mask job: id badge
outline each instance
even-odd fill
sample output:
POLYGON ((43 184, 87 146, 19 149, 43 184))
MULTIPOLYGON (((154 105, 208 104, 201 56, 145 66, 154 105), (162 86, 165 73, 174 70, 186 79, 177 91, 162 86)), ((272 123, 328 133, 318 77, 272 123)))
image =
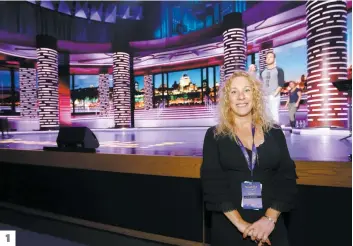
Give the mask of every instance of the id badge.
POLYGON ((254 182, 246 181, 241 184, 242 192, 242 198, 241 205, 243 209, 247 209, 256 210, 261 209, 263 208, 262 201, 262 184, 259 182, 254 182))

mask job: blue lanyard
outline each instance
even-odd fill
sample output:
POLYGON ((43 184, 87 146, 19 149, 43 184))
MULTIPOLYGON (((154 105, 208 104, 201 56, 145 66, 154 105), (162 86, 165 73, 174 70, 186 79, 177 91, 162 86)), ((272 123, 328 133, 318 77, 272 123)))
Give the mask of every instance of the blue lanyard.
POLYGON ((246 149, 238 137, 236 135, 236 138, 239 144, 242 151, 247 162, 248 167, 251 172, 251 176, 253 176, 253 171, 255 168, 257 153, 257 149, 256 149, 254 137, 255 137, 255 128, 256 127, 252 126, 252 135, 253 139, 252 150, 252 156, 251 161, 248 154, 248 153, 246 149))

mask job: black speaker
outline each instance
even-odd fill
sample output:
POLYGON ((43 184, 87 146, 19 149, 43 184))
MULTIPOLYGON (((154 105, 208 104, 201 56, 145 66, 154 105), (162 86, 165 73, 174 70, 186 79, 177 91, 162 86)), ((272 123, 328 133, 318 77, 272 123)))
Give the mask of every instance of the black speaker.
POLYGON ((59 129, 59 133, 57 139, 57 144, 58 148, 77 148, 94 149, 99 147, 99 143, 98 140, 95 135, 89 128, 85 127, 60 127, 59 129))

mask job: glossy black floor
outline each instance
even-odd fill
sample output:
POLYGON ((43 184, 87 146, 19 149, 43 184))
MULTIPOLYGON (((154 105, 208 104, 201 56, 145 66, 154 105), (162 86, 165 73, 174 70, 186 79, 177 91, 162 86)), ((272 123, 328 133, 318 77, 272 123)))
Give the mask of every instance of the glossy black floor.
POLYGON ((0 230, 16 230, 16 246, 118 246, 164 246, 168 244, 159 243, 128 237, 121 235, 92 229, 71 224, 52 220, 36 216, 28 215, 18 212, 0 207, 0 230))

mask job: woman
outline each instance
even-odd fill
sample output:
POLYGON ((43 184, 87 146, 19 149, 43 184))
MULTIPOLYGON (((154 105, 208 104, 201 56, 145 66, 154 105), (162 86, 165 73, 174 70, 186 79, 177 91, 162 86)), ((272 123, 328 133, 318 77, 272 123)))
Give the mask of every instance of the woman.
POLYGON ((291 81, 289 84, 290 89, 288 94, 288 98, 286 104, 285 103, 285 108, 288 108, 288 112, 290 121, 290 126, 293 128, 295 128, 296 123, 295 119, 295 115, 299 106, 301 99, 302 96, 301 91, 296 85, 294 81, 291 81))
POLYGON ((248 73, 256 79, 258 78, 257 71, 257 66, 255 64, 251 64, 248 69, 248 73))
POLYGON ((207 130, 204 141, 203 152, 203 161, 201 169, 201 177, 206 207, 212 214, 211 246, 229 246, 263 245, 288 246, 287 232, 282 218, 280 214, 288 211, 292 208, 297 190, 295 164, 290 157, 283 132, 279 127, 275 127, 267 117, 265 112, 262 92, 260 83, 247 73, 242 71, 237 71, 227 80, 222 89, 220 101, 220 120, 218 125, 207 130))

